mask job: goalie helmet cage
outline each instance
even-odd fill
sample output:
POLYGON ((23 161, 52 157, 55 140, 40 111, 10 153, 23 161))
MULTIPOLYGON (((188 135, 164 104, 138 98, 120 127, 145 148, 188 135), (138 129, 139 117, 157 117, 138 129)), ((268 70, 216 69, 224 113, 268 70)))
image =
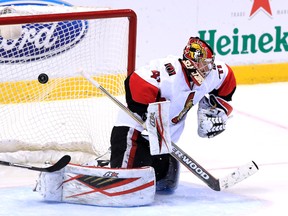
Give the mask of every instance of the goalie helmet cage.
POLYGON ((124 100, 124 87, 123 83, 126 76, 134 71, 135 65, 137 16, 131 9, 115 9, 83 7, 55 6, 31 6, 12 6, 8 8, 0 7, 0 72, 0 159, 16 163, 42 163, 46 161, 56 162, 62 155, 69 154, 73 163, 83 163, 105 154, 110 146, 110 135, 118 110, 101 92, 90 84, 81 74, 82 70, 88 73, 117 98, 124 100), (21 26, 21 36, 17 38, 11 38, 17 30, 21 26))

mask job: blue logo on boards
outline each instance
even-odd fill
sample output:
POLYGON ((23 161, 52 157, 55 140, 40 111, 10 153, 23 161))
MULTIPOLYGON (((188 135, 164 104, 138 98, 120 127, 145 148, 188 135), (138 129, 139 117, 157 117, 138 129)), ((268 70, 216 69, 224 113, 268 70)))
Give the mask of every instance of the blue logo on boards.
POLYGON ((72 6, 72 5, 64 1, 58 0, 0 0, 0 6, 10 6, 12 5, 16 6, 23 5, 36 5, 40 6, 55 5, 59 5, 72 6))
MULTIPOLYGON (((22 33, 20 38, 14 39, 5 39, 0 36, 0 63, 17 63, 33 61, 48 58, 53 56, 58 55, 72 48, 82 40, 86 34, 88 30, 88 20, 74 20, 72 21, 65 21, 52 23, 38 24, 28 24, 22 25, 22 33)), ((40 2, 49 3, 47 2, 59 3, 60 1, 51 0, 49 1, 30 1, 25 1, 25 5, 31 5, 30 2, 35 6, 35 2, 40 2)), ((17 2, 22 2, 22 6, 24 1, 5 1, 10 3, 14 2, 13 5, 17 2)), ((4 3, 0 3, 1 6, 4 3)))

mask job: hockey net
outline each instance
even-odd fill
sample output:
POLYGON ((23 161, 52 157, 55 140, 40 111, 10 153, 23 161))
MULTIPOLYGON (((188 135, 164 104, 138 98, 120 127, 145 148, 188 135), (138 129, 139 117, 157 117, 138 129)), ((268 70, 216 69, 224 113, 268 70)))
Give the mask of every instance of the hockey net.
MULTIPOLYGON (((0 117, 0 160, 7 160, 13 162, 34 163, 57 160, 65 154, 71 155, 73 163, 82 163, 96 158, 106 153, 110 145, 110 134, 118 110, 116 106, 96 88, 92 85, 81 75, 82 70, 88 73, 113 95, 123 101, 124 89, 123 82, 128 73, 132 72, 135 66, 136 26, 136 14, 131 10, 116 10, 101 8, 56 6, 15 6, 7 8, 0 7, 0 117), (21 30, 19 36, 19 25, 21 30)), ((110 156, 106 154, 106 159, 110 156)))

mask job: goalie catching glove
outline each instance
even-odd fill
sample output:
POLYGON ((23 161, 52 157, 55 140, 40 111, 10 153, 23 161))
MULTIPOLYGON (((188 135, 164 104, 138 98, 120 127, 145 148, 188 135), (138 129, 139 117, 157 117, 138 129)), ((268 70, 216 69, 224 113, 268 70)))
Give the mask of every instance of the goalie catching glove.
POLYGON ((197 110, 198 118, 198 135, 203 138, 207 138, 205 137, 211 138, 216 136, 223 132, 226 128, 226 123, 228 119, 228 117, 232 111, 233 109, 229 103, 223 99, 214 95, 210 95, 210 98, 204 97, 199 101, 198 112, 197 110))

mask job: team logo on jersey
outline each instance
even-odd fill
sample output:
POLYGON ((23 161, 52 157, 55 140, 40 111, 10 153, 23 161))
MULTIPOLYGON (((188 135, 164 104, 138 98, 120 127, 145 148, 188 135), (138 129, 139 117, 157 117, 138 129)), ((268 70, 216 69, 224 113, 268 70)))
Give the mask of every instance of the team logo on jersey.
POLYGON ((176 124, 182 120, 183 118, 188 112, 192 107, 193 105, 194 94, 196 93, 193 92, 189 94, 187 98, 183 109, 178 115, 179 116, 177 116, 172 119, 172 123, 176 124))
POLYGON ((164 64, 166 70, 169 76, 175 75, 176 73, 174 66, 170 63, 166 63, 168 64, 164 64))
MULTIPOLYGON (((88 30, 88 21, 84 20, 74 20, 70 21, 65 21, 50 23, 38 24, 40 23, 22 24, 22 32, 20 37, 15 39, 6 39, 0 36, 0 63, 17 63, 35 61, 35 60, 44 59, 60 54, 72 48, 82 40, 86 34, 88 30)), ((17 6, 14 6, 16 12, 21 14, 20 8, 17 12, 17 6)), ((17 3, 17 1, 9 1, 4 4, 7 5, 12 2, 17 3)), ((22 3, 22 5, 29 5, 29 0, 28 2, 22 3)), ((43 3, 50 1, 43 1, 41 5, 46 5, 43 3)), ((56 5, 55 0, 53 1, 56 5)))

